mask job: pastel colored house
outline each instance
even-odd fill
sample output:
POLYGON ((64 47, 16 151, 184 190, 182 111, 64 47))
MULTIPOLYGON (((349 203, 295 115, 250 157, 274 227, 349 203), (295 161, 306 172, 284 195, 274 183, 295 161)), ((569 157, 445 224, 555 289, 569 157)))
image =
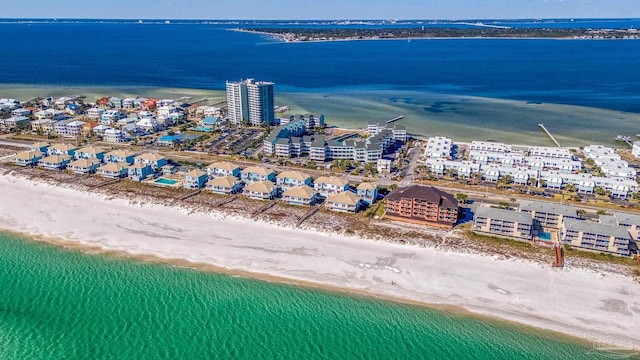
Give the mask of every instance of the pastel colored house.
POLYGON ((314 182, 314 189, 321 195, 326 198, 334 194, 337 194, 349 190, 349 185, 348 181, 337 177, 332 176, 330 177, 323 176, 318 178, 314 182))
POLYGON ((150 153, 145 153, 134 158, 134 163, 138 164, 139 163, 149 165, 153 171, 157 171, 163 166, 167 164, 167 159, 163 156, 158 154, 150 153))
POLYGON ((67 169, 80 174, 90 174, 96 172, 96 171, 100 165, 100 161, 96 159, 89 159, 81 158, 67 164, 67 169))
POLYGON ((275 182, 276 179, 275 174, 272 170, 259 166, 251 166, 246 168, 241 171, 241 179, 246 183, 251 183, 267 181, 275 182))
POLYGON ((210 164, 207 168, 207 172, 210 178, 220 177, 233 176, 239 178, 241 173, 239 166, 229 162, 217 162, 210 164))
POLYGON ((309 186, 312 182, 311 176, 305 173, 297 171, 284 171, 277 175, 276 180, 276 185, 283 191, 296 187, 309 186))
POLYGON ((185 174, 185 180, 183 184, 184 188, 191 189, 199 189, 204 187, 208 179, 207 172, 198 169, 194 169, 185 174))
POLYGON ((358 211, 361 204, 360 200, 357 195, 349 191, 343 191, 343 192, 332 194, 334 195, 329 196, 325 202, 325 207, 330 210, 340 212, 349 212, 354 213, 358 211))
POLYGON ((273 199, 276 195, 277 189, 274 183, 270 181, 260 181, 258 182, 254 182, 244 187, 242 194, 252 199, 265 200, 269 200, 273 199))
POLYGON ((128 166, 127 169, 128 173, 128 177, 135 181, 141 181, 153 173, 153 170, 150 164, 147 164, 138 162, 128 166))
POLYGON ((75 158, 78 159, 95 159, 99 161, 100 162, 102 161, 106 153, 104 149, 96 147, 84 147, 74 152, 76 153, 75 154, 75 158))
POLYGON ((47 149, 47 154, 50 155, 66 155, 70 157, 74 157, 75 152, 77 149, 77 147, 69 144, 54 144, 47 149))
POLYGON ((378 189, 377 184, 368 182, 360 183, 356 189, 356 195, 360 198, 362 202, 368 205, 373 204, 377 199, 378 193, 378 189))
POLYGON ((134 162, 135 157, 135 153, 129 151, 123 150, 115 150, 105 154, 104 159, 107 162, 109 162, 131 164, 134 162))
POLYGON ((237 177, 233 176, 220 176, 222 177, 217 177, 208 181, 206 185, 206 189, 214 193, 227 195, 241 192, 242 188, 242 183, 237 177))
POLYGON ((66 168, 66 166, 70 161, 70 157, 67 155, 50 155, 39 160, 38 165, 46 169, 53 170, 61 170, 66 168))
POLYGON ((305 205, 309 206, 315 204, 319 200, 317 192, 314 189, 307 185, 302 186, 289 188, 285 191, 282 196, 282 201, 288 204, 293 205, 305 205))
POLYGON ((50 144, 46 142, 36 142, 30 146, 30 151, 37 151, 42 153, 43 154, 47 154, 47 151, 50 146, 50 144))
POLYGON ((126 163, 121 163, 109 162, 102 165, 97 171, 98 174, 105 177, 116 179, 127 177, 128 173, 128 169, 126 163))
POLYGON ((43 153, 39 151, 24 151, 26 152, 21 152, 15 155, 14 160, 15 164, 22 166, 32 166, 37 165, 39 160, 43 158, 43 153))

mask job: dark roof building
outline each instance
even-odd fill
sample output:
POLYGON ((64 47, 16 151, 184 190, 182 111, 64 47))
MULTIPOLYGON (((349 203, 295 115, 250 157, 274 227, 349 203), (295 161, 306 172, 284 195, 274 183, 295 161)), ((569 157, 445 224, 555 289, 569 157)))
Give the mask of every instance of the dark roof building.
POLYGON ((386 210, 385 217, 396 220, 442 227, 452 227, 457 223, 459 209, 457 201, 454 196, 431 186, 426 186, 414 185, 408 187, 398 188, 387 195, 386 200, 386 210))

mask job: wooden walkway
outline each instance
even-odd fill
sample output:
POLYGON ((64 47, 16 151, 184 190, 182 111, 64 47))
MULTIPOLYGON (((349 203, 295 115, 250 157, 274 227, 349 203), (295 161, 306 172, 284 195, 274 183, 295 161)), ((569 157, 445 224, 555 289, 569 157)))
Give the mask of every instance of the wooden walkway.
POLYGON ((272 200, 266 204, 262 206, 252 213, 252 215, 256 215, 265 211, 276 205, 276 201, 274 200, 272 200))
POLYGON ((117 183, 121 181, 123 179, 115 179, 107 181, 93 186, 90 188, 95 189, 100 188, 117 183))
POLYGON ((317 205, 313 207, 301 217, 298 221, 296 226, 299 227, 300 227, 302 223, 312 216, 319 210, 319 206, 317 205))
POLYGON ((229 203, 237 199, 238 195, 236 194, 235 194, 223 199, 214 205, 217 207, 219 207, 229 203))
POLYGON ((198 190, 184 195, 176 199, 176 201, 182 201, 194 196, 195 196, 201 193, 202 191, 202 189, 200 189, 198 190))

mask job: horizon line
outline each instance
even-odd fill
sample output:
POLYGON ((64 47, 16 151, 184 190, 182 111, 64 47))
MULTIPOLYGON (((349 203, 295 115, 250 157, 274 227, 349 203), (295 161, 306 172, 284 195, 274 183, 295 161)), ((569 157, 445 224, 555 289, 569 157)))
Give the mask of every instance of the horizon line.
POLYGON ((302 18, 298 19, 292 18, 288 19, 284 18, 220 18, 216 19, 196 18, 150 18, 138 17, 124 18, 108 17, 104 18, 82 17, 0 17, 0 21, 5 20, 50 20, 54 21, 65 20, 91 20, 136 21, 143 20, 172 21, 388 21, 392 22, 401 21, 455 21, 478 20, 532 20, 536 21, 553 20, 640 20, 640 17, 544 17, 540 18, 532 17, 514 17, 492 18, 451 18, 447 19, 443 18, 422 19, 398 18, 391 19, 377 18, 330 18, 306 19, 302 18))

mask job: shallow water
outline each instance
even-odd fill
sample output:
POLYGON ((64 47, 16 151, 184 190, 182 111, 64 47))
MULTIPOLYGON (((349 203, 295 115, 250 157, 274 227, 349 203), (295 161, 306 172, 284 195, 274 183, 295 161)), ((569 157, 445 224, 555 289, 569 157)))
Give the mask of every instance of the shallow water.
POLYGON ((90 255, 4 234, 0 234, 0 340, 0 359, 149 359, 164 358, 199 359, 222 358, 246 359, 267 358, 388 359, 450 358, 461 359, 577 359, 594 357, 589 347, 552 333, 495 321, 361 297, 348 296, 303 288, 120 258, 112 256, 90 255))

